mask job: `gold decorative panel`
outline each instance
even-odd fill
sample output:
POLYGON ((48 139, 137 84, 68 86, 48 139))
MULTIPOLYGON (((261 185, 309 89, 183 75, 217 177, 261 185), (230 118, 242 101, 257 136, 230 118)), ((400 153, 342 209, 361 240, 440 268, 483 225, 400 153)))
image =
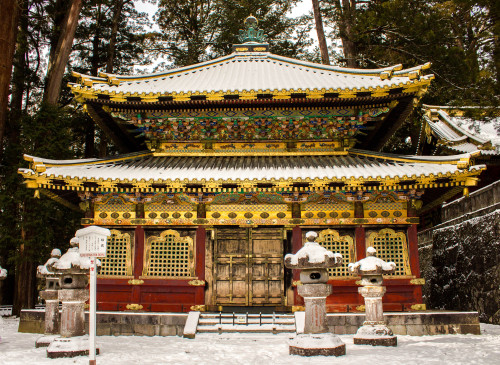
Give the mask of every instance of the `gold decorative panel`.
POLYGON ((132 253, 132 247, 131 242, 133 241, 130 233, 123 233, 117 230, 111 230, 111 235, 109 238, 108 236, 106 257, 100 258, 101 264, 101 268, 99 272, 99 276, 133 276, 132 253))
POLYGON ((152 236, 147 239, 143 276, 179 278, 189 278, 194 276, 194 260, 193 239, 190 237, 181 237, 179 232, 174 230, 165 230, 158 236, 152 236))
POLYGON ((379 231, 370 233, 367 240, 367 247, 373 246, 377 251, 377 256, 387 262, 393 261, 396 265, 396 270, 394 274, 396 276, 412 275, 410 270, 406 235, 402 232, 395 232, 394 230, 386 228, 379 231))
POLYGON ((277 219, 275 218, 284 219, 291 219, 291 213, 287 204, 254 204, 246 205, 242 204, 238 205, 213 205, 207 206, 207 218, 224 219, 277 219))
POLYGON ((95 214, 95 218, 99 218, 103 219, 107 218, 118 219, 136 219, 135 204, 127 200, 124 196, 118 195, 109 195, 100 202, 96 202, 94 208, 95 214))
POLYGON ((354 218, 354 204, 350 202, 340 202, 338 203, 307 203, 302 205, 302 218, 354 218))
POLYGON ((385 218, 400 217, 407 217, 406 202, 396 201, 392 201, 382 202, 379 201, 375 202, 366 202, 364 205, 364 216, 367 218, 374 218, 381 217, 385 218))
POLYGON ((348 269, 348 264, 356 261, 355 247, 354 242, 352 237, 347 235, 342 236, 335 230, 328 229, 320 232, 317 241, 323 247, 332 252, 342 254, 343 262, 340 267, 329 269, 329 277, 343 277, 350 276, 348 269))

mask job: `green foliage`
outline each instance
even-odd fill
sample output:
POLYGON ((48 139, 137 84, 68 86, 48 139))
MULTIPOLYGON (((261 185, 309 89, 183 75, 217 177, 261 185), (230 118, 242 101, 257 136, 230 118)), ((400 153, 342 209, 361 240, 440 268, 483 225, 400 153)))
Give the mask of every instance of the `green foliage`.
POLYGON ((363 6, 357 6, 354 22, 353 40, 356 45, 358 62, 361 67, 369 68, 380 67, 401 63, 406 68, 429 62, 433 63, 430 72, 437 76, 423 100, 427 103, 441 105, 447 104, 458 105, 498 105, 498 94, 494 92, 498 85, 498 78, 493 61, 493 54, 495 47, 495 26, 498 16, 492 12, 492 1, 473 1, 459 0, 430 2, 421 0, 408 1, 404 0, 383 0, 369 2, 363 6))
POLYGON ((162 33, 151 39, 151 46, 159 55, 164 56, 175 66, 182 66, 196 63, 211 59, 231 53, 233 44, 239 44, 238 38, 239 30, 243 28, 244 21, 249 15, 254 15, 259 21, 258 27, 264 30, 272 52, 285 56, 295 57, 299 56, 310 57, 307 49, 311 41, 308 35, 311 26, 309 17, 292 18, 287 16, 298 0, 247 0, 243 1, 227 0, 187 0, 176 2, 165 0, 159 0, 159 10, 156 17, 162 33))
POLYGON ((23 153, 34 155, 45 156, 56 159, 65 159, 75 157, 71 149, 73 137, 71 129, 72 117, 66 110, 60 110, 48 107, 44 107, 35 115, 24 114, 19 126, 21 131, 18 143, 8 143, 4 152, 1 171, 0 198, 0 255, 8 259, 7 267, 13 267, 23 260, 40 263, 47 259, 53 247, 65 248, 78 225, 81 214, 74 212, 42 195, 40 199, 34 198, 34 191, 25 187, 23 183, 23 178, 17 173, 17 169, 27 167, 27 163, 22 158, 23 153), (21 246, 24 252, 21 256, 21 246))
POLYGON ((105 72, 106 64, 110 55, 109 45, 112 37, 114 16, 116 11, 120 10, 113 61, 113 73, 124 74, 132 72, 133 65, 141 65, 150 63, 148 56, 144 51, 144 43, 147 37, 146 28, 150 26, 147 14, 139 12, 135 9, 134 1, 128 0, 122 0, 123 8, 117 10, 117 4, 121 1, 111 0, 93 0, 86 1, 81 14, 73 46, 72 61, 69 66, 72 70, 86 74, 91 74, 97 76, 98 72, 105 72))

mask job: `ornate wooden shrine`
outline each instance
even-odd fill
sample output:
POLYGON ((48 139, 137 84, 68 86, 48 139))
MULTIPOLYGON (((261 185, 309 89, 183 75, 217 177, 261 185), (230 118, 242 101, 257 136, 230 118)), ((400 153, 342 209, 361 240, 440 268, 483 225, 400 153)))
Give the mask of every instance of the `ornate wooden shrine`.
POLYGON ((251 20, 231 55, 194 65, 149 75, 129 76, 102 74, 98 77, 75 74, 78 83, 71 84, 72 91, 98 125, 126 154, 100 159, 57 161, 29 156, 30 168, 20 170, 27 186, 85 214, 82 225, 98 225, 112 229, 107 258, 103 259, 98 286, 98 309, 105 310, 184 311, 195 310, 232 310, 238 307, 271 307, 289 311, 304 304, 296 293, 298 274, 283 267, 284 254, 296 252, 303 244, 305 231, 318 231, 321 245, 344 256, 344 266, 330 270, 333 293, 327 300, 328 311, 363 311, 363 299, 357 292, 356 278, 348 272, 347 265, 364 257, 367 246, 375 246, 381 259, 397 263, 396 273, 386 279, 385 310, 423 310, 417 243, 417 212, 423 205, 436 204, 444 193, 474 185, 484 166, 475 164, 471 155, 436 157, 390 155, 378 152, 408 115, 427 88, 433 76, 423 74, 428 65, 403 70, 401 66, 372 70, 350 69, 322 65, 273 55, 256 30, 251 20))

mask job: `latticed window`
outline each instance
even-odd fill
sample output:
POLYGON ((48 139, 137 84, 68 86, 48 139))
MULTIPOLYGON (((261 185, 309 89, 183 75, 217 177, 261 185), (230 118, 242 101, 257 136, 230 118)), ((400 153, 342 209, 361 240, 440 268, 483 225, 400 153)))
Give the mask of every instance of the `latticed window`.
POLYGON ((337 231, 328 229, 320 232, 317 241, 323 247, 332 252, 341 254, 343 258, 343 262, 341 266, 329 269, 329 277, 341 277, 350 276, 348 269, 348 264, 355 261, 355 248, 353 238, 346 235, 342 236, 341 237, 337 231))
POLYGON ((132 258, 131 235, 128 233, 123 233, 117 230, 111 230, 111 235, 107 241, 107 246, 106 257, 100 258, 101 262, 101 267, 99 275, 104 276, 133 276, 132 258))
POLYGON ((175 278, 190 277, 194 276, 194 260, 193 241, 191 237, 181 237, 178 231, 172 230, 165 230, 158 236, 152 236, 147 239, 146 256, 145 260, 144 273, 145 276, 161 277, 171 277, 175 278))
POLYGON ((394 275, 411 275, 409 263, 407 244, 406 235, 402 232, 397 233, 391 229, 383 229, 378 232, 373 232, 369 235, 367 247, 372 246, 377 250, 377 257, 387 262, 394 262, 396 265, 396 270, 394 275))

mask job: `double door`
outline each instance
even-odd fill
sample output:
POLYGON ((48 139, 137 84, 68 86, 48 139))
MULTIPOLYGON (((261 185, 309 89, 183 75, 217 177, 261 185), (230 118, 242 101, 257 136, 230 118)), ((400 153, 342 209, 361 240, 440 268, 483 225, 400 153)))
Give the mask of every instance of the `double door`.
POLYGON ((216 230, 214 246, 214 289, 215 301, 217 305, 251 306, 284 305, 285 301, 283 260, 284 232, 282 228, 221 228, 216 230))

